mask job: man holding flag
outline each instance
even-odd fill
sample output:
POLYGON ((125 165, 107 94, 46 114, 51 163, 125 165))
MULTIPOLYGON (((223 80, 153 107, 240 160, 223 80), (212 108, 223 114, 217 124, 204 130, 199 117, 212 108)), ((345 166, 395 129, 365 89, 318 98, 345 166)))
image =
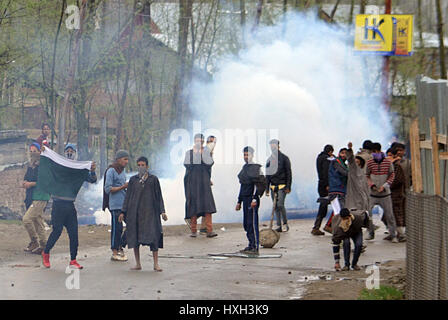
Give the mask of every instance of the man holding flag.
POLYGON ((83 267, 77 263, 76 259, 78 247, 78 228, 77 213, 74 204, 77 195, 82 185, 85 181, 92 183, 96 182, 97 178, 95 173, 96 165, 93 161, 75 161, 76 147, 72 144, 68 144, 65 148, 65 158, 48 148, 43 147, 41 154, 37 188, 51 194, 53 198, 53 204, 51 217, 53 229, 49 237, 45 248, 42 254, 43 260, 43 264, 46 268, 50 268, 49 253, 61 235, 63 227, 65 227, 69 236, 71 260, 69 266, 76 269, 82 269, 83 267))

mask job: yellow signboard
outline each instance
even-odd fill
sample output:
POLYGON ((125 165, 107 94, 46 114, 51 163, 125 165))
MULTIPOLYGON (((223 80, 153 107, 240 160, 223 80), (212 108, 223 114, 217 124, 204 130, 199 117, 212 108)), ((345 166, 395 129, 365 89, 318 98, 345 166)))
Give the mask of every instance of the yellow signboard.
POLYGON ((385 15, 356 15, 356 21, 355 38, 354 43, 356 51, 382 55, 411 55, 413 42, 413 15, 385 15))

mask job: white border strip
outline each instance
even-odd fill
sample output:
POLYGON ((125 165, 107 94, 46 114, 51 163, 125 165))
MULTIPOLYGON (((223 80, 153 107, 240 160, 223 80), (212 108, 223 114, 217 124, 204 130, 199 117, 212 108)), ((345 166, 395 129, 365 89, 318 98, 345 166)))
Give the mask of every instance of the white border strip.
POLYGON ((90 170, 91 169, 92 161, 77 161, 69 159, 60 155, 49 148, 44 146, 44 150, 41 152, 41 156, 44 156, 50 159, 58 164, 63 166, 66 167, 76 169, 86 169, 90 170))

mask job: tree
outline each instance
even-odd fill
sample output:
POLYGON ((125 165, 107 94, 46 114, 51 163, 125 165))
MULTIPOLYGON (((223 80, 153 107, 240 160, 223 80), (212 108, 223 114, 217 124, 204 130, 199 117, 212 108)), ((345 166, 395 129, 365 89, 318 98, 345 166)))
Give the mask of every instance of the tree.
POLYGON ((447 79, 447 74, 445 62, 445 52, 443 34, 444 36, 443 27, 443 19, 441 7, 440 0, 436 0, 437 25, 437 30, 439 38, 439 57, 440 71, 440 75, 441 79, 447 79))

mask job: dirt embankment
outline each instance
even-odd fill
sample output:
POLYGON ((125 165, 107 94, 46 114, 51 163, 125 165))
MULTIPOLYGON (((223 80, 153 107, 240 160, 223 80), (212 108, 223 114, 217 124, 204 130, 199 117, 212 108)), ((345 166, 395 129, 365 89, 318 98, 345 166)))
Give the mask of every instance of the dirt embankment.
MULTIPOLYGON (((360 296, 361 291, 366 288, 366 279, 371 273, 366 273, 366 269, 363 268, 359 271, 329 272, 322 274, 315 274, 316 277, 320 275, 320 280, 308 280, 303 300, 357 300, 360 296), (327 277, 332 280, 326 280, 327 277)), ((394 260, 378 265, 379 269, 380 283, 381 286, 392 286, 405 293, 406 264, 406 260, 394 260)))

